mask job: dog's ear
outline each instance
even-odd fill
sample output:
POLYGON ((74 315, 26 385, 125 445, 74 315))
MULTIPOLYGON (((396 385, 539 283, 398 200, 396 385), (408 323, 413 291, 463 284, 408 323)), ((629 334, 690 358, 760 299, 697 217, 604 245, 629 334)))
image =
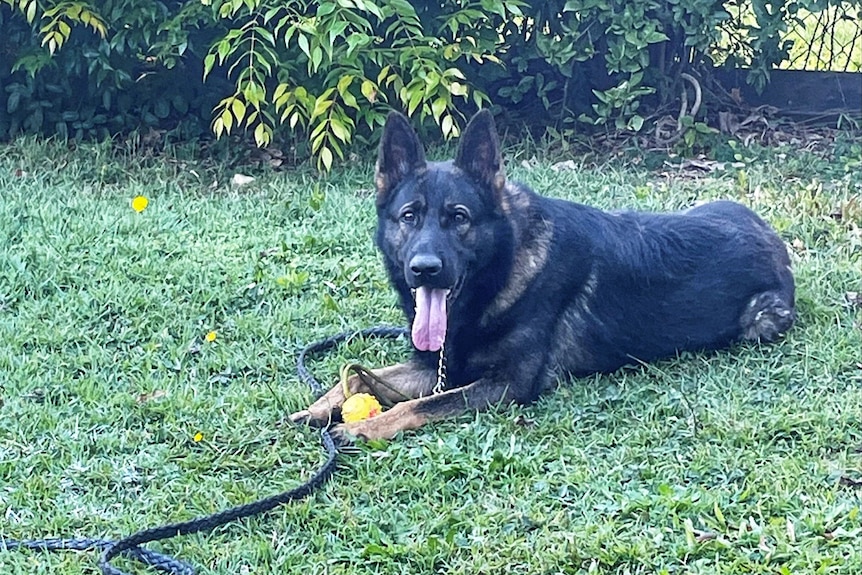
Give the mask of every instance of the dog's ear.
POLYGON ((492 114, 487 110, 481 110, 472 118, 463 132, 455 159, 455 166, 461 169, 481 184, 488 186, 498 195, 505 186, 506 179, 498 136, 492 114))
POLYGON ((418 136, 409 123, 408 119, 400 113, 390 112, 385 123, 379 148, 375 174, 375 181, 378 205, 384 203, 387 195, 393 189, 408 175, 427 166, 424 150, 418 136))

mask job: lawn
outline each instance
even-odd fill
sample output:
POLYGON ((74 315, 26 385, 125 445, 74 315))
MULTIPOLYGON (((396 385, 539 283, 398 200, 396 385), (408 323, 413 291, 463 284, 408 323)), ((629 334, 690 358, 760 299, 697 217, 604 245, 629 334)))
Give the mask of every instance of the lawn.
MULTIPOLYGON (((632 162, 575 163, 575 169, 553 169, 553 161, 518 148, 509 150, 510 175, 542 192, 608 208, 677 209, 708 198, 733 198, 748 204, 770 221, 790 246, 797 277, 798 325, 776 346, 743 345, 714 355, 691 354, 650 366, 566 383, 529 407, 507 407, 446 421, 344 454, 334 479, 307 500, 209 532, 150 546, 190 562, 204 574, 525 573, 862 574, 862 252, 862 178, 858 143, 824 157, 787 149, 745 152, 742 164, 708 173, 667 166, 648 171, 632 162)), ((229 170, 180 150, 159 157, 125 156, 103 146, 67 147, 24 140, 0 148, 0 533, 15 538, 54 536, 121 536, 146 527, 193 518, 295 487, 324 460, 316 432, 290 425, 285 416, 313 399, 295 374, 295 354, 302 345, 330 333, 402 320, 372 242, 374 218, 370 163, 346 166, 323 178, 304 167, 276 173, 257 169, 253 183, 233 187, 229 170), (150 201, 140 214, 130 207, 138 194, 150 201)), ((0 552, 0 574, 95 574, 96 553, 0 552)), ((391 363, 407 354, 407 342, 355 341, 313 365, 320 378, 332 383, 342 362, 391 363)), ((151 572, 122 559, 117 565, 137 573, 151 572)))

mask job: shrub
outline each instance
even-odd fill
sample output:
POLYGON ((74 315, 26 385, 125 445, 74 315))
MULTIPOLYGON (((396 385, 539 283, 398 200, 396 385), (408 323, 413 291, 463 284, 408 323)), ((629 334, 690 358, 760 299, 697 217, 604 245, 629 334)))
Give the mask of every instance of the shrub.
POLYGON ((278 2, 258 0, 232 1, 217 3, 218 17, 232 22, 232 28, 212 46, 204 61, 205 76, 220 66, 235 83, 235 90, 218 103, 212 128, 218 136, 240 126, 252 130, 259 146, 269 143, 277 126, 283 124, 308 134, 311 152, 328 169, 335 155, 341 157, 356 133, 362 134, 382 123, 389 108, 400 108, 423 121, 431 117, 444 137, 456 136, 468 96, 475 107, 488 101, 482 89, 472 89, 458 64, 470 60, 481 63, 499 61, 496 55, 501 43, 496 28, 497 21, 520 15, 520 1, 485 2, 495 19, 472 7, 459 8, 458 1, 415 7, 404 0, 339 0, 278 2))
POLYGON ((196 137, 207 131, 211 110, 217 99, 200 81, 201 65, 197 53, 205 52, 216 38, 223 33, 212 19, 203 18, 200 2, 163 2, 127 0, 107 2, 98 10, 83 2, 60 2, 42 3, 32 0, 1 0, 0 5, 0 50, 4 56, 0 77, 6 103, 0 107, 0 137, 11 137, 23 132, 74 138, 102 138, 134 131, 146 132, 150 128, 176 129, 182 137, 196 137))

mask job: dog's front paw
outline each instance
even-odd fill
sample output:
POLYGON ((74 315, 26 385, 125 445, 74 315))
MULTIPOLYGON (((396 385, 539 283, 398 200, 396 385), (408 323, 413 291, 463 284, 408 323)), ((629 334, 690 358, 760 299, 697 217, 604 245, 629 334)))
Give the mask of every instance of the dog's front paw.
POLYGON ((311 425, 313 420, 311 412, 307 410, 300 410, 302 411, 295 412, 289 415, 290 421, 296 424, 301 425, 311 425))
POLYGON ((289 419, 294 423, 300 425, 309 425, 315 427, 325 427, 331 423, 335 418, 333 412, 317 412, 311 409, 306 409, 294 413, 289 416, 289 419))
POLYGON ((351 447, 358 441, 364 441, 366 438, 356 432, 352 425, 343 423, 333 426, 329 431, 329 432, 335 444, 339 448, 351 447))

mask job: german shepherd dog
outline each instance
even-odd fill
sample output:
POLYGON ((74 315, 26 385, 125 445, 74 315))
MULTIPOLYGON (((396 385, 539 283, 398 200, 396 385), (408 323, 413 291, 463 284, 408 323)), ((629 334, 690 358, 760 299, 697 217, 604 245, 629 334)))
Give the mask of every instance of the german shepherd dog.
MULTIPOLYGON (((398 432, 471 409, 483 409, 498 403, 528 403, 562 375, 581 376, 674 355, 683 350, 715 350, 739 340, 774 341, 795 322, 794 283, 786 246, 776 233, 748 207, 729 201, 716 201, 676 213, 605 212, 584 205, 540 196, 524 185, 506 180, 499 142, 492 115, 483 110, 472 118, 462 135, 454 161, 428 162, 418 137, 404 116, 392 112, 385 123, 375 173, 378 226, 375 240, 412 331, 413 355, 408 362, 373 371, 376 378, 353 376, 348 381, 348 391, 372 393, 392 409, 362 422, 340 424, 333 429, 342 438, 390 438, 398 432)), ((308 408, 292 415, 292 420, 322 424, 339 421, 344 392, 339 384, 308 408)))

